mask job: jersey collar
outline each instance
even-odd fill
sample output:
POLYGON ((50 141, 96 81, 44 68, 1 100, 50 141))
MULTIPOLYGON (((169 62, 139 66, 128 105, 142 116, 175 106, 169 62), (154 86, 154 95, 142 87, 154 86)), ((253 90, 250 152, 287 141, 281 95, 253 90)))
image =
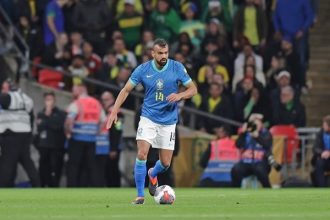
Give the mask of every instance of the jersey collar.
POLYGON ((154 70, 158 72, 162 72, 166 70, 168 68, 169 62, 171 60, 168 59, 166 64, 160 71, 156 66, 154 58, 151 62, 152 62, 152 66, 154 70))

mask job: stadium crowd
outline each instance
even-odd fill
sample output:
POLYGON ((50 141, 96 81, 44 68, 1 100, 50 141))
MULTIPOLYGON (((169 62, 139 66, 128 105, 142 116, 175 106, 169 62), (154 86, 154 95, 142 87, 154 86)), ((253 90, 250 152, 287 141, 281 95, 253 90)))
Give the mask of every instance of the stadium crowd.
MULTIPOLYGON (((307 92, 306 76, 309 52, 308 43, 309 29, 317 19, 310 0, 289 1, 277 0, 212 0, 208 1, 134 0, 49 0, 24 0, 17 2, 15 8, 17 26, 31 48, 31 59, 56 68, 69 71, 72 75, 78 77, 63 79, 64 83, 59 83, 58 87, 63 87, 70 91, 72 86, 80 82, 79 77, 93 78, 122 88, 132 71, 138 64, 150 59, 152 41, 156 38, 163 38, 170 42, 170 57, 183 63, 199 88, 199 95, 184 104, 213 114, 243 122, 253 113, 262 113, 268 125, 281 124, 293 124, 298 127, 305 126, 306 122, 304 105, 300 102, 300 94, 307 92)), ((200 119, 195 128, 213 133, 214 122, 200 119)), ((90 86, 89 90, 91 94, 99 97, 104 90, 90 86)), ((189 117, 182 117, 181 124, 189 124, 189 117)), ((126 102, 125 108, 134 109, 133 102, 126 102)), ((38 71, 34 75, 38 79, 38 71)))
MULTIPOLYGON (((282 124, 304 127, 306 123, 305 107, 300 100, 300 95, 308 92, 308 86, 306 82, 306 74, 308 69, 309 51, 308 38, 310 29, 317 20, 316 0, 183 0, 179 1, 171 0, 21 0, 19 1, 6 1, 2 3, 17 25, 18 29, 31 49, 31 60, 71 73, 73 77, 65 77, 54 86, 60 89, 74 91, 82 82, 81 78, 90 78, 102 81, 122 88, 137 65, 151 59, 152 46, 154 38, 162 38, 170 42, 170 57, 184 64, 193 80, 198 86, 199 94, 183 104, 218 116, 245 123, 255 113, 262 114, 265 127, 282 124)), ((102 88, 88 85, 88 94, 101 99, 112 99, 117 96, 117 90, 108 92, 102 88)), ((209 119, 199 118, 195 128, 212 134, 221 124, 209 119)), ((182 114, 180 124, 189 125, 189 115, 182 114)), ((135 110, 134 102, 128 100, 122 107, 135 110)), ((42 69, 36 69, 33 75, 40 82, 42 69)), ((47 112, 47 106, 44 112, 38 113, 38 119, 42 119, 47 112)), ((47 151, 44 150, 42 159, 47 163, 47 151)), ((55 185, 59 184, 56 172, 53 177, 55 185)), ((45 99, 52 99, 53 94, 45 94, 45 99)), ((41 176, 46 181, 52 181, 51 177, 41 176)), ((39 135, 42 130, 42 123, 38 127, 39 135)), ((50 186, 54 183, 43 183, 50 186)), ((63 152, 58 152, 61 158, 63 152)))

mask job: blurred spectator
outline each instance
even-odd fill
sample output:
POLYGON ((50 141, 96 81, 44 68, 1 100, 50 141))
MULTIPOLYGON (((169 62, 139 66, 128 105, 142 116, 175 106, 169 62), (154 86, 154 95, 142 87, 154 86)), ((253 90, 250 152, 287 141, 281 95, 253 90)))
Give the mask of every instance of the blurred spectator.
POLYGON ((142 38, 140 42, 136 45, 134 52, 138 60, 141 62, 142 58, 142 55, 149 50, 153 49, 152 48, 153 43, 154 39, 154 35, 152 31, 147 29, 146 29, 142 31, 142 38))
MULTIPOLYGON (((126 0, 120 0, 114 1, 112 0, 112 4, 115 4, 116 13, 116 17, 117 16, 125 11, 125 6, 126 0)), ((144 0, 143 1, 143 2, 140 0, 130 0, 130 3, 133 4, 134 8, 135 8, 136 12, 142 15, 144 11, 143 10, 143 6, 145 6, 141 3, 144 3, 144 0)))
POLYGON ((61 33, 65 32, 64 27, 64 17, 62 9, 68 2, 68 0, 51 0, 47 5, 46 11, 45 12, 45 16, 43 29, 44 33, 44 44, 47 46, 55 42, 59 42, 59 37, 61 33))
POLYGON ((233 71, 234 54, 230 47, 230 45, 227 41, 227 40, 226 36, 222 35, 220 36, 219 36, 217 40, 218 48, 220 59, 220 63, 224 65, 227 68, 230 75, 230 79, 231 77, 232 79, 233 71))
POLYGON ((189 58, 187 58, 182 54, 178 52, 174 54, 174 60, 175 60, 181 63, 185 66, 186 69, 189 74, 190 77, 194 80, 196 80, 196 72, 194 66, 192 62, 189 58))
POLYGON ((137 61, 135 56, 134 53, 126 49, 125 41, 122 39, 119 38, 114 40, 114 44, 113 48, 116 53, 117 58, 119 59, 124 66, 131 68, 135 68, 137 65, 137 61))
POLYGON ((19 13, 19 17, 25 17, 31 22, 32 26, 36 25, 40 23, 40 18, 42 18, 42 14, 39 13, 43 10, 42 8, 46 5, 42 2, 47 2, 44 0, 19 0, 21 1, 17 1, 17 6, 19 13))
MULTIPOLYGON (((121 89, 124 87, 129 78, 131 74, 131 71, 132 69, 125 67, 121 67, 117 76, 114 80, 109 83, 117 86, 121 89)), ((135 106, 134 97, 135 96, 128 96, 127 99, 122 106, 123 108, 127 108, 133 110, 135 106)), ((119 93, 119 90, 118 90, 114 92, 115 97, 117 97, 119 93)))
POLYGON ((197 5, 192 2, 188 2, 184 4, 183 3, 182 10, 184 14, 184 20, 182 20, 180 29, 180 33, 187 32, 191 40, 191 42, 195 47, 199 47, 200 44, 205 34, 205 24, 200 21, 196 19, 197 15, 200 9, 197 8, 197 5))
POLYGON ((79 85, 75 85, 72 90, 74 101, 69 106, 67 110, 67 117, 65 123, 65 132, 69 142, 68 145, 68 154, 69 158, 67 168, 67 183, 68 187, 97 186, 97 171, 95 164, 95 154, 96 150, 95 148, 96 136, 100 129, 99 125, 105 121, 106 117, 100 103, 94 98, 88 95, 86 86, 81 84, 79 85), (87 175, 87 185, 84 185, 81 180, 82 175, 85 171, 87 175))
POLYGON ((238 91, 242 90, 244 82, 248 79, 252 81, 254 87, 258 88, 261 91, 263 91, 264 87, 262 83, 256 78, 256 71, 255 66, 251 65, 246 65, 244 69, 244 74, 242 79, 238 82, 234 88, 236 88, 236 91, 238 91))
POLYGON ((234 67, 234 71, 235 73, 244 68, 245 63, 247 55, 248 56, 253 56, 254 58, 255 68, 257 72, 263 72, 263 61, 262 57, 254 53, 251 45, 247 42, 248 43, 245 43, 243 47, 243 51, 238 54, 235 60, 234 67))
POLYGON ((209 0, 208 3, 207 7, 202 14, 203 17, 202 20, 208 22, 213 19, 216 19, 224 23, 225 29, 228 33, 232 32, 233 25, 233 21, 234 7, 233 0, 209 0))
MULTIPOLYGON (((200 94, 197 93, 192 99, 188 99, 184 100, 184 99, 178 102, 178 106, 179 108, 178 113, 180 117, 179 118, 179 123, 180 125, 189 126, 191 125, 193 119, 194 126, 190 128, 196 129, 196 117, 193 117, 189 112, 182 109, 182 107, 188 107, 192 108, 197 109, 200 107, 202 99, 200 94)), ((180 86, 179 88, 179 92, 181 92, 185 91, 185 87, 184 86, 180 86)), ((188 70, 186 71, 190 74, 188 70)))
MULTIPOLYGON (((291 75, 288 71, 284 70, 280 72, 279 72, 277 76, 276 77, 276 87, 273 88, 270 92, 270 97, 271 105, 272 107, 280 105, 281 95, 281 89, 288 86, 291 86, 291 75)), ((300 90, 295 89, 293 88, 295 92, 294 93, 294 98, 295 100, 299 100, 300 98, 300 90)))
POLYGON ((57 107, 56 108, 56 103, 55 94, 52 92, 45 92, 44 95, 44 108, 37 115, 37 134, 35 144, 38 150, 40 155, 39 162, 39 170, 41 185, 43 187, 58 187, 61 178, 64 155, 64 144, 65 140, 64 129, 64 124, 66 113, 57 107))
POLYGON ((120 68, 120 63, 117 57, 116 58, 116 54, 114 51, 110 50, 105 57, 104 61, 100 70, 97 76, 98 79, 104 82, 110 82, 115 79, 118 75, 120 68))
MULTIPOLYGON (((124 116, 120 111, 118 114, 118 120, 116 124, 109 130, 105 129, 103 134, 107 135, 109 143, 108 149, 108 153, 106 154, 105 167, 103 174, 106 178, 106 186, 111 187, 120 187, 121 184, 120 181, 121 176, 119 168, 119 162, 121 150, 121 146, 122 138, 124 116)), ((106 114, 111 114, 111 109, 114 104, 115 100, 113 94, 107 91, 102 94, 101 99, 103 108, 106 114)))
POLYGON ((84 57, 81 55, 77 55, 73 57, 71 65, 69 67, 69 71, 72 75, 73 76, 72 80, 72 84, 74 85, 78 85, 82 83, 82 79, 89 76, 89 71, 87 67, 86 67, 84 63, 85 61, 84 57))
POLYGON ((200 179, 200 187, 225 187, 231 186, 231 175, 230 175, 232 167, 239 159, 239 152, 235 146, 235 142, 230 136, 230 132, 228 127, 224 126, 220 126, 215 128, 216 139, 211 141, 208 146, 207 150, 202 154, 200 161, 200 166, 205 169, 200 179))
POLYGON ((234 20, 233 31, 233 37, 234 39, 233 44, 236 49, 240 46, 239 43, 241 38, 246 37, 255 50, 261 47, 265 46, 266 42, 267 32, 267 26, 265 14, 263 10, 259 7, 254 5, 254 0, 245 0, 245 5, 240 7, 240 9, 236 12, 234 20))
POLYGON ((121 31, 117 30, 115 30, 112 32, 111 39, 113 42, 118 39, 123 39, 123 35, 121 31))
POLYGON ((135 5, 134 5, 136 0, 124 0, 124 11, 121 13, 117 15, 117 24, 119 29, 123 34, 124 39, 125 43, 130 50, 133 50, 136 45, 140 40, 142 27, 143 25, 143 15, 135 10, 135 5))
MULTIPOLYGON (((74 25, 73 22, 73 18, 74 12, 76 5, 77 4, 79 0, 68 0, 68 3, 62 8, 65 20, 65 29, 67 33, 71 33, 71 32, 75 31, 74 25)), ((42 0, 44 1, 46 0, 42 0)))
MULTIPOLYGON (((223 26, 217 18, 214 18, 209 21, 207 26, 206 27, 206 33, 201 45, 202 49, 205 48, 206 44, 211 41, 216 42, 219 38, 221 36, 226 36, 226 33, 224 29, 223 30, 223 26)), ((206 52, 204 51, 203 51, 204 53, 206 52)))
POLYGON ((243 67, 235 70, 234 76, 232 82, 232 88, 234 92, 239 81, 241 81, 245 76, 251 77, 255 79, 262 84, 263 88, 264 87, 266 86, 266 82, 265 75, 261 70, 256 68, 256 64, 255 57, 251 55, 245 57, 245 63, 243 67))
POLYGON ((91 74, 95 74, 100 70, 102 63, 101 59, 95 52, 94 54, 94 49, 91 43, 90 43, 86 41, 83 44, 83 55, 85 60, 85 64, 88 69, 90 75, 91 74))
POLYGON ((314 141, 313 152, 314 154, 312 160, 312 165, 313 163, 315 169, 313 175, 314 173, 314 178, 313 178, 316 186, 319 187, 327 187, 325 172, 329 172, 330 170, 330 115, 328 115, 323 118, 323 122, 322 127, 317 135, 315 142, 314 141))
POLYGON ((176 38, 176 37, 179 32, 181 26, 181 22, 180 18, 177 13, 172 7, 171 9, 169 2, 166 0, 158 0, 157 5, 157 9, 153 11, 149 20, 149 23, 150 29, 154 31, 155 35, 159 38, 163 38, 169 42, 173 42, 176 38))
POLYGON ((188 59, 191 60, 195 59, 194 58, 194 46, 192 44, 186 43, 182 43, 178 45, 178 50, 175 52, 178 52, 182 54, 188 59))
POLYGON ((147 51, 144 52, 141 59, 141 63, 144 63, 148 61, 153 59, 151 52, 150 53, 148 49, 147 51))
POLYGON ((80 33, 76 31, 72 31, 70 35, 70 49, 71 53, 73 56, 78 55, 82 55, 83 53, 82 47, 83 45, 84 40, 81 33, 80 33))
POLYGON ((14 85, 12 81, 7 80, 2 83, 0 98, 0 104, 1 108, 0 113, 0 137, 1 143, 0 166, 0 187, 13 187, 15 183, 16 172, 18 163, 20 163, 25 170, 30 180, 33 187, 39 187, 40 183, 39 176, 31 157, 30 149, 34 116, 33 118, 33 100, 14 85))
POLYGON ((71 55, 68 42, 69 43, 67 34, 63 33, 61 33, 58 38, 58 41, 51 44, 46 47, 43 54, 42 59, 43 63, 53 67, 58 67, 65 68, 65 69, 70 65, 71 59, 71 55))
POLYGON ((172 44, 171 43, 170 54, 172 55, 176 52, 182 52, 186 51, 185 54, 186 55, 190 57, 188 59, 193 57, 193 56, 197 54, 198 50, 196 49, 199 47, 195 47, 192 43, 191 39, 188 33, 187 32, 183 32, 178 35, 178 39, 172 44), (189 49, 184 49, 187 48, 189 49))
POLYGON ((21 34, 31 50, 30 51, 30 59, 33 60, 33 58, 38 57, 36 56, 41 56, 43 48, 43 45, 39 42, 42 42, 42 34, 40 28, 35 24, 30 21, 27 16, 20 16, 19 19, 18 30, 21 34))
POLYGON ((213 78, 211 77, 215 74, 223 75, 222 76, 225 84, 227 84, 229 80, 229 75, 227 69, 223 65, 219 64, 219 57, 215 54, 209 54, 206 59, 206 64, 199 69, 197 79, 197 83, 199 84, 200 88, 200 93, 205 94, 205 91, 209 88, 209 84, 210 84, 213 78))
POLYGON ((299 99, 298 100, 294 99, 295 94, 294 90, 291 86, 287 86, 282 88, 281 87, 280 103, 277 107, 276 104, 273 108, 273 124, 276 125, 293 125, 297 127, 304 127, 306 124, 306 119, 305 106, 301 103, 299 99))
MULTIPOLYGON (((285 65, 283 56, 278 55, 273 55, 271 59, 271 64, 269 69, 267 70, 266 75, 267 86, 269 90, 271 90, 275 88, 277 84, 277 77, 280 72, 281 71, 282 71, 285 65)), ((291 75, 290 73, 290 77, 291 79, 291 75)))
POLYGON ((102 56, 105 52, 106 47, 105 40, 105 28, 109 25, 110 21, 110 11, 106 4, 104 0, 81 0, 76 4, 73 16, 73 22, 74 26, 77 30, 83 34, 84 39, 88 40, 94 47, 96 53, 102 56))
POLYGON ((286 38, 284 38, 281 43, 281 46, 285 60, 285 69, 286 69, 290 72, 291 76, 291 82, 294 87, 299 89, 303 87, 304 85, 304 79, 301 71, 301 67, 297 53, 294 51, 292 43, 290 39, 286 38))
POLYGON ((251 89, 245 88, 249 86, 244 84, 246 84, 250 82, 250 86, 254 86, 253 85, 250 80, 245 80, 243 84, 244 89, 236 92, 235 97, 235 106, 236 120, 241 121, 239 122, 244 122, 248 121, 248 119, 252 114, 257 113, 264 115, 265 115, 264 119, 264 123, 265 122, 269 123, 270 115, 268 114, 267 107, 270 106, 266 104, 264 96, 258 88, 254 87, 251 89))
POLYGON ((301 80, 302 86, 306 87, 305 86, 307 66, 308 64, 308 55, 309 47, 308 43, 309 27, 313 24, 314 18, 314 14, 312 9, 310 0, 277 0, 273 18, 273 22, 276 33, 275 34, 275 38, 279 39, 283 38, 292 40, 294 47, 294 49, 297 53, 299 57, 299 63, 301 67, 299 74, 301 76, 301 80))
MULTIPOLYGON (((211 83, 209 89, 209 95, 203 99, 202 103, 200 107, 200 110, 219 116, 230 119, 232 119, 234 115, 234 110, 231 101, 227 96, 222 93, 224 89, 222 85, 215 83, 211 83)), ((209 133, 213 133, 214 132, 214 128, 219 126, 220 124, 219 122, 212 119, 201 118, 199 121, 200 125, 199 126, 200 129, 204 130, 209 133)))
POLYGON ((241 152, 241 161, 234 165, 231 171, 232 181, 234 187, 241 187, 241 183, 243 178, 253 175, 261 182, 262 186, 266 188, 270 188, 270 184, 268 174, 270 170, 270 166, 268 165, 267 158, 271 153, 272 147, 272 136, 268 130, 263 127, 263 116, 260 114, 252 114, 249 119, 249 123, 245 123, 242 128, 242 132, 239 136, 236 142, 236 146, 241 152))

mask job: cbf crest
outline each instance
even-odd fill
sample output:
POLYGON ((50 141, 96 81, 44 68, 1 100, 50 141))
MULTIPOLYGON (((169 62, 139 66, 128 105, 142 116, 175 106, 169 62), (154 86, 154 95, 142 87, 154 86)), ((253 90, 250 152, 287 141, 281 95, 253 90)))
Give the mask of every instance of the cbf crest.
POLYGON ((164 86, 164 82, 163 79, 157 79, 156 84, 156 89, 157 87, 155 94, 155 99, 157 102, 160 101, 164 101, 165 99, 165 97, 163 93, 164 86))
POLYGON ((156 84, 156 85, 157 90, 163 90, 164 88, 164 81, 161 79, 157 79, 156 84))

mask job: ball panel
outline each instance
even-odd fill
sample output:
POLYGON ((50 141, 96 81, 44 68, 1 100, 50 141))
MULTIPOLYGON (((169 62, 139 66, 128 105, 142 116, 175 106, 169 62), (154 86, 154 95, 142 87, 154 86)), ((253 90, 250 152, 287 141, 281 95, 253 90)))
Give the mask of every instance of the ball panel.
POLYGON ((173 204, 173 201, 174 203, 176 196, 175 198, 175 193, 173 189, 169 186, 167 185, 164 185, 157 187, 154 197, 155 202, 159 204, 173 204))

